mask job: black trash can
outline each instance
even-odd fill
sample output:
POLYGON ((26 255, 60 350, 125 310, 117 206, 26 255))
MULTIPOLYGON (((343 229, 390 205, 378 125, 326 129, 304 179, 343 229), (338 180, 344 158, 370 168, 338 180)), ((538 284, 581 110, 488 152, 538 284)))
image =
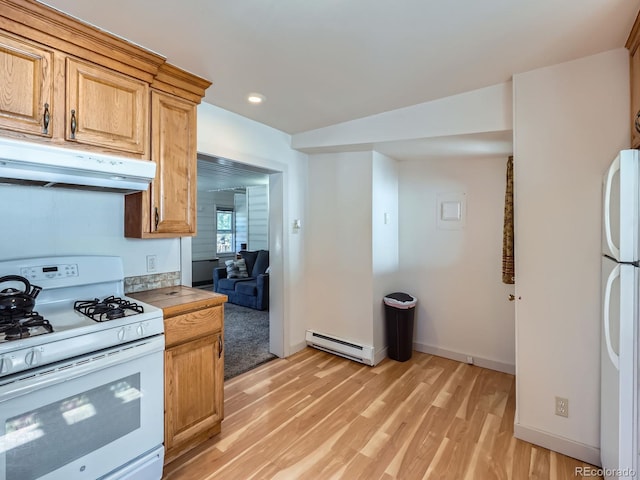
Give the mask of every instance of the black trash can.
POLYGON ((417 302, 416 298, 406 293, 398 292, 387 294, 384 298, 386 324, 388 347, 388 355, 391 359, 403 362, 409 360, 412 355, 412 350, 415 306, 417 302))

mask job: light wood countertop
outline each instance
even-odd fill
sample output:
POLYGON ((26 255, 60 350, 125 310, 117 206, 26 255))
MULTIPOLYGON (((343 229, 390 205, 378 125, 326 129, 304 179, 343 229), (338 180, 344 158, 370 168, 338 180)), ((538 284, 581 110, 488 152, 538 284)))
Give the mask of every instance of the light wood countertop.
POLYGON ((173 287, 168 287, 128 294, 128 296, 162 309, 165 318, 176 316, 193 311, 220 305, 224 304, 228 298, 226 295, 221 294, 185 286, 177 286, 173 287))

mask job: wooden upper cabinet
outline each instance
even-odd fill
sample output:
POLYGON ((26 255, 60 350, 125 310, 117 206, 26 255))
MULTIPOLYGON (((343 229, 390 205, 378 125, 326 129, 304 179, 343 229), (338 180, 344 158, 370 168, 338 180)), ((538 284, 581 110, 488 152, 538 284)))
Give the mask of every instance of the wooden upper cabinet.
POLYGON ((125 196, 125 236, 135 238, 163 238, 196 235, 197 145, 196 135, 197 131, 196 103, 162 92, 151 90, 151 160, 156 162, 156 175, 148 191, 130 194, 125 196))
POLYGON ((157 165, 157 175, 152 187, 154 223, 153 230, 158 233, 176 233, 187 235, 196 235, 196 191, 197 187, 196 166, 197 159, 196 128, 196 106, 188 101, 158 92, 152 92, 152 117, 153 133, 151 158, 157 165))
POLYGON ((640 13, 633 26, 626 44, 627 49, 629 49, 630 59, 630 79, 631 113, 631 148, 640 148, 640 49, 638 48, 640 45, 640 13))
POLYGON ((0 31, 0 126, 8 135, 28 139, 34 135, 52 140, 57 144, 74 143, 110 150, 137 157, 148 158, 149 140, 149 84, 103 67, 86 62, 0 31))
POLYGON ((53 106, 52 73, 53 67, 53 53, 46 48, 24 41, 12 36, 0 33, 0 128, 15 132, 32 134, 44 137, 52 137, 51 113, 53 106))
POLYGON ((167 63, 165 58, 33 0, 0 0, 0 135, 83 150, 104 151, 157 162, 157 173, 148 190, 125 195, 125 237, 154 238, 196 235, 196 108, 212 82, 167 63))
POLYGON ((147 83, 109 70, 105 68, 72 58, 66 58, 66 117, 65 140, 108 148, 142 156, 146 155, 149 135, 148 120, 149 88, 147 83))
POLYGON ((640 50, 636 48, 635 52, 630 58, 630 70, 631 92, 631 148, 640 148, 640 50))

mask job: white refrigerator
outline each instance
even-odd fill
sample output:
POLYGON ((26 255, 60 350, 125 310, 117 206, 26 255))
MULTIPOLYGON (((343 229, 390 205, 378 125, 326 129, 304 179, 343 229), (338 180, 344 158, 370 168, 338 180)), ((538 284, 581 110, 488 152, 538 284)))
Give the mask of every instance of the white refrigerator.
POLYGON ((639 478, 628 475, 632 471, 638 471, 638 331, 640 285, 639 281, 640 249, 639 213, 640 207, 640 162, 637 150, 623 150, 613 161, 604 175, 603 186, 602 279, 601 366, 601 400, 600 449, 602 466, 608 479, 639 478))

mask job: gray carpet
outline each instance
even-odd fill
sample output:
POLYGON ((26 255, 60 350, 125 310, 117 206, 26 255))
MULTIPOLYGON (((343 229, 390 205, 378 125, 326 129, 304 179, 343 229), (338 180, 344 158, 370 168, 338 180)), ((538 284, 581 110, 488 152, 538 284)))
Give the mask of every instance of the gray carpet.
POLYGON ((224 319, 225 355, 225 381, 241 374, 277 357, 269 352, 269 312, 256 310, 232 304, 226 302, 224 319))

